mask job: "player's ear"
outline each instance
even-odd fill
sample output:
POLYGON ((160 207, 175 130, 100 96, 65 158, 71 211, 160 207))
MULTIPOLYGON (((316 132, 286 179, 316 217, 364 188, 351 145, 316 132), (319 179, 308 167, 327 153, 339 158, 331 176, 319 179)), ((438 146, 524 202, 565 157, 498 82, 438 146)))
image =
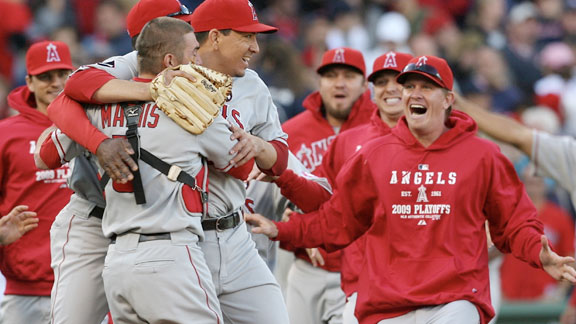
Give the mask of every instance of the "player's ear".
POLYGON ((25 79, 26 83, 27 86, 30 92, 34 92, 35 91, 34 88, 32 81, 32 76, 30 75, 26 75, 25 79))
POLYGON ((163 62, 164 68, 170 67, 174 67, 179 65, 180 64, 178 58, 177 60, 176 56, 170 53, 168 53, 164 55, 163 62))
POLYGON ((213 29, 209 31, 208 38, 212 46, 213 50, 218 50, 218 44, 222 35, 220 31, 216 29, 213 29))

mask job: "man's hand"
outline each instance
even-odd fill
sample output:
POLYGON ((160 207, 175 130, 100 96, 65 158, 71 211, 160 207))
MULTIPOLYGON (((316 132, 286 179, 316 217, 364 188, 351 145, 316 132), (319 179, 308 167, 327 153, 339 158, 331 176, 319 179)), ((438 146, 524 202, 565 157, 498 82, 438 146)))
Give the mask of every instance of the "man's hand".
POLYGON ((179 77, 177 76, 183 77, 191 81, 192 82, 196 82, 196 78, 191 74, 181 70, 169 67, 169 68, 164 69, 161 73, 163 77, 164 83, 165 85, 169 85, 175 77, 179 77))
POLYGON ((247 179, 246 182, 249 182, 253 180, 270 183, 274 181, 280 177, 278 176, 273 176, 267 175, 260 170, 258 166, 255 163, 254 166, 247 179))
POLYGON ((257 158, 264 150, 265 141, 256 136, 249 134, 242 129, 236 126, 230 125, 229 128, 232 131, 231 140, 238 140, 238 143, 234 146, 230 152, 230 154, 237 154, 232 161, 233 165, 240 166, 246 163, 253 158, 257 158))
POLYGON ((564 280, 568 281, 572 283, 576 283, 576 270, 569 265, 575 261, 573 257, 562 257, 560 256, 550 249, 546 235, 542 235, 541 238, 542 248, 540 252, 540 260, 545 271, 556 280, 564 280))
POLYGON ((274 222, 259 214, 251 214, 245 213, 245 221, 254 227, 252 227, 252 232, 256 234, 263 234, 267 236, 272 239, 278 236, 278 230, 274 222))
POLYGON ((560 318, 560 324, 576 324, 576 307, 573 306, 569 304, 567 304, 565 309, 563 313, 560 318))
POLYGON ((0 218, 0 245, 6 245, 12 243, 31 230, 37 227, 39 220, 36 213, 31 211, 27 211, 28 206, 20 205, 13 208, 9 214, 0 218))
POLYGON ((307 248, 305 249, 308 255, 311 260, 312 264, 314 267, 323 266, 325 265, 325 262, 322 256, 317 248, 307 248))
POLYGON ((106 139, 100 144, 96 152, 99 163, 112 180, 121 183, 126 183, 134 178, 130 170, 135 171, 139 169, 136 163, 130 156, 134 151, 126 138, 115 138, 113 139, 106 139))

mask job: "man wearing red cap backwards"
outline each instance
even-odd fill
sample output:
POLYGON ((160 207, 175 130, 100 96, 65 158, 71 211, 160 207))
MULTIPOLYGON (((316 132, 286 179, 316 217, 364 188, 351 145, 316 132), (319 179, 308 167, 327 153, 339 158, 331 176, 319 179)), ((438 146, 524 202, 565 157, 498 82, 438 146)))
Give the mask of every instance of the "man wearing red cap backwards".
POLYGON ((332 251, 346 246, 366 232, 365 263, 360 275, 356 313, 360 323, 488 323, 494 313, 490 303, 485 221, 489 220, 492 237, 499 250, 512 253, 534 266, 542 268, 555 278, 575 282, 576 271, 568 265, 574 258, 559 256, 551 250, 536 212, 511 164, 493 143, 475 136, 476 126, 473 120, 465 114, 450 110, 454 101, 452 72, 444 60, 433 56, 421 56, 411 60, 397 79, 403 86, 404 116, 390 134, 367 143, 344 166, 337 179, 338 189, 332 198, 317 212, 291 218, 289 223, 274 223, 254 214, 246 218, 259 226, 254 232, 262 232, 273 238, 300 246, 323 246, 332 251))
MULTIPOLYGON (((51 303, 51 322, 61 324, 99 324, 109 310, 104 290, 102 275, 106 253, 110 240, 102 233, 102 217, 105 204, 98 182, 97 171, 93 156, 87 153, 74 159, 72 175, 70 179, 70 186, 75 192, 69 203, 57 216, 51 230, 51 254, 55 280, 52 290, 51 303)), ((122 94, 118 101, 136 100, 143 92, 145 96, 142 100, 150 100, 147 85, 136 82, 126 82, 119 85, 115 84, 116 80, 107 72, 129 75, 137 72, 136 51, 124 57, 115 57, 96 65, 106 71, 85 67, 75 72, 70 79, 77 90, 90 96, 104 83, 117 94, 122 94)), ((62 93, 48 109, 49 116, 58 126, 78 141, 85 139, 84 145, 94 154, 98 152, 100 158, 109 146, 130 147, 120 139, 112 139, 100 132, 90 123, 82 106, 62 93)), ((163 16, 175 17, 188 22, 190 19, 189 10, 176 0, 142 0, 135 5, 128 14, 127 21, 128 32, 133 38, 133 44, 145 24, 152 19, 163 16)), ((54 167, 62 163, 57 148, 52 141, 46 141, 37 157, 38 166, 43 168, 54 167), (56 153, 49 155, 53 160, 41 154, 45 149, 49 152, 56 153)))
MULTIPOLYGON (((254 157, 259 168, 275 175, 279 174, 286 168, 287 156, 286 134, 282 130, 268 90, 256 73, 246 69, 251 56, 259 51, 256 34, 262 32, 274 32, 276 28, 259 23, 253 6, 246 0, 208 0, 196 9, 191 20, 200 44, 199 54, 205 66, 236 77, 230 100, 223 108, 223 116, 230 121, 240 142, 232 151, 238 154, 233 161, 239 166, 254 157)), ((218 292, 224 316, 234 323, 288 323, 288 318, 281 292, 273 276, 257 253, 239 211, 245 200, 245 186, 243 182, 219 172, 210 172, 209 218, 203 224, 207 240, 202 243, 218 292)), ((113 80, 104 70, 126 79, 132 76, 129 68, 117 68, 119 62, 130 61, 135 67, 135 61, 129 54, 123 58, 115 58, 95 66, 102 70, 88 69, 74 74, 72 81, 85 80, 87 88, 79 87, 73 82, 77 89, 67 88, 65 92, 85 101, 149 100, 148 88, 123 88, 123 80, 113 80)), ((124 161, 133 169, 134 165, 122 146, 119 151, 106 149, 116 144, 83 121, 79 122, 83 112, 72 118, 70 114, 60 112, 56 124, 72 138, 98 155, 99 160, 112 178, 124 182, 131 180, 132 176, 124 161), (121 154, 123 159, 111 159, 121 154)))
POLYGON ((8 104, 20 113, 0 122, 0 150, 2 157, 0 176, 0 215, 5 215, 18 204, 23 204, 37 212, 40 220, 37 229, 14 243, 1 247, 2 260, 0 268, 7 281, 5 295, 0 308, 0 323, 48 323, 50 311, 50 292, 54 278, 50 263, 50 244, 49 229, 56 215, 69 200, 71 192, 66 185, 69 170, 67 166, 52 170, 41 171, 35 167, 33 154, 35 150, 36 140, 42 131, 52 124, 46 115, 46 108, 62 90, 65 82, 73 67, 68 46, 64 42, 44 41, 32 45, 28 50, 26 56, 26 85, 15 89, 8 96, 8 104))

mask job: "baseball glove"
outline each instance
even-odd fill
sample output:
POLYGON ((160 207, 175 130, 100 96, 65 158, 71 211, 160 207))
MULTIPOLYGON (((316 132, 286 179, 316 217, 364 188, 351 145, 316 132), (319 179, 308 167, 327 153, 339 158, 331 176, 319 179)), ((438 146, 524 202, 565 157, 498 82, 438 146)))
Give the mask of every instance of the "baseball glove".
POLYGON ((178 76, 174 77, 170 84, 166 85, 164 81, 163 73, 159 75, 151 82, 150 87, 151 95, 160 109, 180 126, 193 134, 201 134, 213 121, 216 116, 220 113, 220 109, 225 102, 231 91, 232 83, 232 78, 228 75, 194 64, 186 64, 173 68, 191 74, 197 80, 193 82, 183 77, 178 76))

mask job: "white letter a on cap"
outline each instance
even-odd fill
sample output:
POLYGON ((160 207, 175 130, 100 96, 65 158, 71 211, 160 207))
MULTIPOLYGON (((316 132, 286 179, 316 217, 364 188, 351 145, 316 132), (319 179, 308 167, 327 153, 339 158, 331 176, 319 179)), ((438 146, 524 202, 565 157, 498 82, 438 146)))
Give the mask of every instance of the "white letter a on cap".
POLYGON ((344 53, 344 49, 341 48, 336 50, 334 55, 333 62, 338 63, 343 63, 347 62, 345 60, 344 53))
POLYGON ((60 58, 55 45, 51 43, 48 43, 50 44, 46 47, 47 51, 47 58, 46 62, 48 63, 53 62, 60 62, 60 58))
POLYGON ((397 67, 396 59, 395 58, 396 54, 394 53, 387 53, 386 56, 383 68, 397 67))

